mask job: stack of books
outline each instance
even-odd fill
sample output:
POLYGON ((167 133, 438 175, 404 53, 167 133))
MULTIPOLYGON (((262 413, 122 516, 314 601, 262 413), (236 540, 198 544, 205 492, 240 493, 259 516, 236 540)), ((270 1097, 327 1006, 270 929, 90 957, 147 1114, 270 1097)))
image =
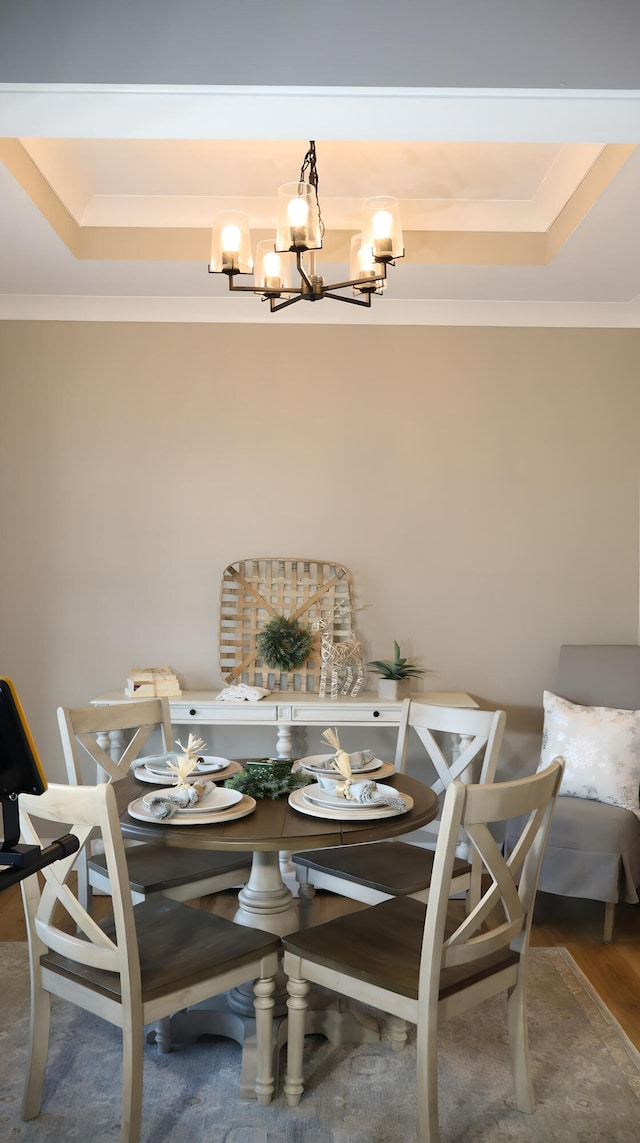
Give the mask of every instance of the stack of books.
POLYGON ((125 693, 126 697, 138 697, 136 698, 167 696, 178 697, 182 693, 178 679, 174 672, 168 667, 158 667, 141 669, 132 668, 127 679, 125 693))

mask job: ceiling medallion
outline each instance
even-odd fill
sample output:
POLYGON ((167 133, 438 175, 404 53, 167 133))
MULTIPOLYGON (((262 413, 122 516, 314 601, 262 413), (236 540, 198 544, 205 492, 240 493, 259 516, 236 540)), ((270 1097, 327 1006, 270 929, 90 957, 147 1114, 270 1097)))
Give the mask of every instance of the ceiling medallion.
POLYGON ((372 294, 381 294, 386 285, 386 267, 405 255, 398 200, 390 197, 370 198, 363 203, 362 232, 352 237, 348 280, 329 284, 316 271, 316 253, 322 249, 324 230, 319 201, 315 141, 310 141, 297 182, 284 184, 278 191, 277 226, 275 242, 270 239, 258 241, 256 263, 254 268, 247 214, 236 211, 223 211, 214 216, 210 273, 224 273, 227 277, 230 292, 252 292, 269 301, 271 312, 276 312, 301 300, 314 302, 326 297, 351 304, 370 307, 372 294), (239 286, 234 283, 237 276, 254 273, 253 286, 239 286), (291 285, 294 268, 299 275, 300 285, 291 285), (335 291, 352 289, 352 297, 335 291))

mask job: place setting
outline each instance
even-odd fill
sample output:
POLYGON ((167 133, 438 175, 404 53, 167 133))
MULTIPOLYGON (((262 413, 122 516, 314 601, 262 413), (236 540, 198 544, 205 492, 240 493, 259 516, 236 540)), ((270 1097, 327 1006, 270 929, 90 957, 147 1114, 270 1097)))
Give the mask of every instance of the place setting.
POLYGON ((289 804, 298 811, 311 816, 349 821, 384 818, 408 812, 413 806, 413 798, 377 780, 396 772, 393 765, 376 758, 371 751, 362 751, 349 754, 341 749, 337 731, 329 729, 321 735, 334 749, 334 754, 313 756, 298 761, 297 766, 307 773, 315 776, 318 780, 293 791, 289 796, 289 804))
MULTIPOLYGON (((142 756, 134 760, 131 767, 131 771, 137 780, 151 784, 161 785, 176 784, 178 780, 177 774, 173 768, 177 764, 178 754, 175 750, 158 755, 142 756)), ((198 755, 195 766, 188 776, 194 781, 198 776, 215 775, 215 781, 223 781, 242 770, 240 763, 226 758, 208 755, 198 755)))
MULTIPOLYGON (((351 773, 368 774, 377 781, 396 773, 396 768, 392 763, 384 761, 378 758, 369 750, 353 752, 348 755, 351 773)), ((327 777, 331 779, 337 779, 339 772, 335 764, 335 753, 310 756, 297 760, 293 768, 295 770, 302 770, 316 777, 327 777)))
POLYGON ((255 810, 256 800, 239 790, 229 789, 205 778, 207 774, 216 774, 216 780, 224 779, 241 770, 241 766, 228 760, 200 754, 204 742, 190 733, 186 748, 178 741, 183 753, 171 752, 162 755, 136 760, 143 763, 132 768, 136 778, 155 783, 170 780, 173 784, 133 799, 128 806, 130 816, 141 821, 180 826, 214 824, 243 817, 255 810), (143 778, 141 771, 150 775, 143 778))

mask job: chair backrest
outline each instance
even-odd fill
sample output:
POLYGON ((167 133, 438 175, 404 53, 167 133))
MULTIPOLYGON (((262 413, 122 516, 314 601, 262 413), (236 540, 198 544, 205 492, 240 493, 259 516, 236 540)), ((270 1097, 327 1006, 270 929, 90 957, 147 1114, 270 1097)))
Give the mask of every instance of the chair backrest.
POLYGON ((609 707, 630 710, 640 709, 640 645, 563 645, 560 650, 555 688, 558 695, 576 704, 609 707))
POLYGON ((28 844, 43 845, 35 819, 44 821, 43 835, 50 836, 47 823, 72 823, 69 830, 79 839, 82 852, 92 836, 99 836, 104 848, 111 889, 111 906, 115 927, 113 940, 94 920, 81 903, 75 888, 75 877, 71 877, 78 855, 75 853, 43 869, 44 887, 41 891, 37 874, 24 880, 21 885, 27 923, 32 967, 38 964, 40 956, 49 949, 81 965, 91 966, 120 975, 123 1003, 131 998, 132 993, 140 994, 140 969, 129 881, 115 795, 110 783, 91 786, 68 786, 51 783, 43 795, 20 795, 19 804, 22 835, 28 844))
POLYGON ((68 779, 72 784, 83 784, 82 762, 90 758, 98 766, 97 775, 116 780, 126 775, 132 762, 140 755, 143 748, 154 731, 160 730, 162 752, 170 751, 173 745, 169 703, 165 697, 106 706, 92 706, 77 708, 59 707, 57 714, 68 779), (121 736, 122 752, 117 760, 113 760, 110 751, 118 740, 117 733, 121 736))
POLYGON ((473 782, 492 782, 495 776, 506 719, 505 711, 483 711, 472 708, 443 707, 410 700, 405 710, 406 716, 399 731, 395 763, 397 770, 405 771, 410 729, 414 730, 426 751, 436 773, 431 787, 438 796, 455 780, 461 778, 473 782))
POLYGON ((420 974, 420 994, 431 1004, 437 1004, 442 969, 467 965, 495 954, 510 952, 519 957, 526 953, 542 856, 564 768, 563 759, 555 759, 544 771, 519 779, 500 783, 467 785, 460 782, 451 783, 446 793, 427 906, 420 974), (445 932, 458 833, 463 828, 473 847, 473 861, 482 880, 481 894, 453 931, 445 932), (489 828, 523 816, 525 820, 519 839, 508 860, 503 857, 501 846, 489 828))

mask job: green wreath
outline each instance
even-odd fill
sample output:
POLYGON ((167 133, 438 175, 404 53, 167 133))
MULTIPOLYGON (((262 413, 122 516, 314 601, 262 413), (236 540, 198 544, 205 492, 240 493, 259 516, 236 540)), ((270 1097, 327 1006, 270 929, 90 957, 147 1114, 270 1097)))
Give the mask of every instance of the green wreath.
POLYGON ((256 641, 259 654, 266 666, 285 672, 294 670, 302 666, 309 657, 314 641, 314 633, 307 628, 302 628, 296 619, 283 616, 276 616, 257 634, 256 641))

